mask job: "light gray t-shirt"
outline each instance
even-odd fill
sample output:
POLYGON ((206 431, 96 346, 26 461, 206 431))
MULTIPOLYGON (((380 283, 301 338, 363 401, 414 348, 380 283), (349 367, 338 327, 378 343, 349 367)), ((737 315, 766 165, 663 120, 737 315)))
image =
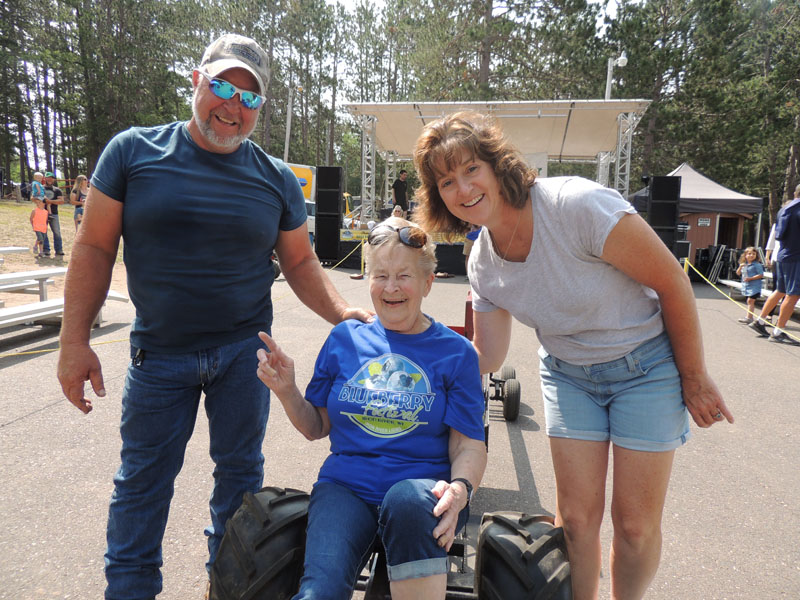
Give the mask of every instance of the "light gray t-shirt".
POLYGON ((484 228, 474 245, 469 261, 469 276, 473 289, 473 309, 481 313, 503 308, 524 324, 534 328, 545 351, 564 361, 581 365, 595 364, 618 359, 665 330, 656 292, 632 279, 600 258, 608 235, 625 213, 636 214, 635 209, 615 191, 578 177, 538 178, 531 188, 534 233, 530 252, 524 263, 504 261, 494 250, 488 230, 484 228))

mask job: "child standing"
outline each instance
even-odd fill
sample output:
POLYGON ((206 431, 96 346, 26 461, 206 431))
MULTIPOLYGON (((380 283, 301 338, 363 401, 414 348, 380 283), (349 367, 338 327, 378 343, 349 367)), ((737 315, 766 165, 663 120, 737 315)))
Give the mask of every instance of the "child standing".
POLYGON ((34 253, 39 257, 43 257, 43 247, 47 229, 48 212, 44 207, 44 203, 39 197, 32 197, 32 201, 35 203, 35 207, 32 211, 30 217, 30 221, 36 236, 36 241, 34 245, 34 253))
POLYGON ((757 250, 752 246, 745 249, 740 258, 740 264, 736 272, 741 276, 742 287, 741 289, 742 293, 747 299, 748 313, 747 317, 740 318, 739 322, 744 323, 748 325, 754 321, 755 309, 755 302, 761 293, 764 269, 758 258, 757 250))

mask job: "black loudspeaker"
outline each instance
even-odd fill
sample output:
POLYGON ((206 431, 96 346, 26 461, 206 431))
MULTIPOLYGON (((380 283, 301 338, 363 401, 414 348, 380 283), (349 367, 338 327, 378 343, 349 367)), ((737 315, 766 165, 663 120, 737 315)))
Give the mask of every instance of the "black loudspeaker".
POLYGON ((331 214, 336 215, 340 213, 340 205, 342 196, 340 192, 336 190, 320 190, 318 187, 317 191, 316 206, 316 214, 331 214))
POLYGON ((663 176, 651 177, 648 198, 648 222, 654 227, 677 227, 681 182, 681 177, 663 176))
POLYGON ((316 215, 315 228, 315 250, 320 261, 332 261, 337 259, 339 247, 339 239, 341 220, 341 215, 337 214, 322 214, 318 211, 316 215))
POLYGON ((317 215, 321 214, 333 214, 338 215, 342 213, 343 171, 342 167, 332 166, 318 166, 316 174, 317 178, 316 197, 316 209, 317 215))
POLYGON ((334 166, 317 166, 317 189, 341 189, 342 181, 342 175, 343 171, 342 167, 334 166))
POLYGON ((681 181, 681 176, 655 176, 650 179, 649 193, 652 200, 664 202, 676 202, 680 199, 681 181))
POLYGON ((669 249, 674 250, 675 242, 679 239, 678 230, 679 204, 681 184, 681 177, 667 176, 655 176, 650 178, 648 191, 647 212, 647 221, 669 249))

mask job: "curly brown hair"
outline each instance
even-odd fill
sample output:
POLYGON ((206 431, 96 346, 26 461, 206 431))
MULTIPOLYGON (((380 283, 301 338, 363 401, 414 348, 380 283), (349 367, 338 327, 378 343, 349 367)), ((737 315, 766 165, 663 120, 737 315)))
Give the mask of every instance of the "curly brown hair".
POLYGON ((466 233, 469 229, 469 224, 455 217, 446 207, 438 191, 437 180, 442 174, 443 166, 447 171, 454 169, 465 154, 489 163, 497 177, 504 200, 513 207, 520 208, 524 206, 529 196, 529 188, 535 182, 536 172, 527 165, 518 151, 505 136, 500 128, 491 117, 470 111, 464 111, 445 116, 427 125, 418 139, 413 154, 414 164, 421 182, 415 193, 417 204, 413 218, 424 230, 449 234, 466 233))

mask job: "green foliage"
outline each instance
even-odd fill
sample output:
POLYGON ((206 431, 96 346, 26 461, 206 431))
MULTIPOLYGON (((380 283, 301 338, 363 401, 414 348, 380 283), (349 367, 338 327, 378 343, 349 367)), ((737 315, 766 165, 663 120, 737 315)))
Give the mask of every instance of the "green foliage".
MULTIPOLYGON (((0 132, 0 166, 29 180, 31 170, 48 168, 68 177, 90 170, 110 137, 129 126, 161 123, 191 117, 191 74, 207 44, 224 32, 236 32, 256 38, 272 57, 268 101, 253 137, 272 154, 282 158, 288 124, 289 90, 293 90, 289 161, 312 164, 341 163, 347 170, 347 189, 356 196, 360 191, 361 136, 357 127, 340 109, 344 102, 508 100, 603 97, 608 59, 626 50, 628 66, 614 70, 612 98, 644 98, 652 102, 634 137, 631 182, 643 174, 664 174, 685 161, 731 188, 770 198, 772 210, 796 180, 800 138, 800 4, 795 0, 607 0, 603 3, 578 0, 390 0, 381 5, 361 0, 349 11, 330 0, 30 0, 5 0, 0 6, 0 105, 6 125, 0 132), (606 5, 613 3, 617 11, 609 18, 606 5)), ((550 172, 593 174, 593 166, 553 165, 550 172)))

